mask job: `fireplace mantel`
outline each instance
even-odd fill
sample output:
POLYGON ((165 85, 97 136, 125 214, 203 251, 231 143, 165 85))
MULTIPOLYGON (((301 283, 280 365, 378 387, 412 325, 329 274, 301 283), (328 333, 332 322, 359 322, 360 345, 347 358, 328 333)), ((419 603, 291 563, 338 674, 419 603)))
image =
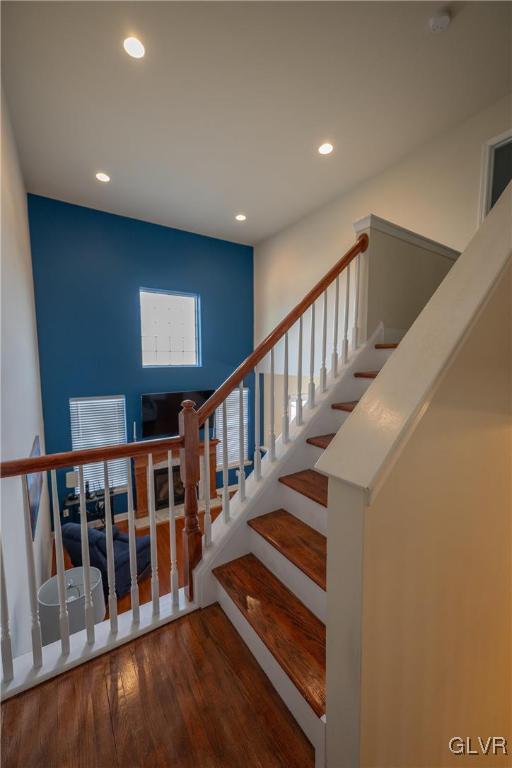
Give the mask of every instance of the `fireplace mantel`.
MULTIPOLYGON (((146 517, 148 513, 147 480, 147 474, 148 456, 145 454, 134 458, 135 485, 136 489, 136 518, 146 517)), ((209 444, 210 480, 210 498, 217 498, 216 481, 216 447, 219 441, 217 438, 211 438, 209 444)), ((167 451, 153 451, 152 456, 154 467, 167 461, 167 451)), ((172 449, 173 464, 176 464, 176 459, 179 459, 179 455, 180 449, 177 447, 172 449)), ((200 442, 200 456, 204 456, 204 443, 200 442)))

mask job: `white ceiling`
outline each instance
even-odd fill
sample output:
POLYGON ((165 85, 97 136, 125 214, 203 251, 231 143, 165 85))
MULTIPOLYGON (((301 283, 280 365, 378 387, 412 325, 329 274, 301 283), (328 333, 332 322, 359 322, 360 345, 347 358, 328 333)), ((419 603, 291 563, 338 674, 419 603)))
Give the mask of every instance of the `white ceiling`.
POLYGON ((452 4, 454 20, 445 34, 431 35, 427 19, 440 4, 428 2, 85 2, 3 2, 3 76, 28 191, 112 212, 247 243, 259 241, 389 165, 431 137, 510 92, 510 3, 474 2, 452 4), (146 58, 137 61, 126 56, 121 42, 129 35, 139 36, 146 46, 146 58), (326 139, 335 143, 335 155, 320 157, 315 148, 326 139), (111 184, 98 184, 93 175, 102 169, 112 176, 111 184), (243 225, 233 219, 239 210, 249 217, 243 225))

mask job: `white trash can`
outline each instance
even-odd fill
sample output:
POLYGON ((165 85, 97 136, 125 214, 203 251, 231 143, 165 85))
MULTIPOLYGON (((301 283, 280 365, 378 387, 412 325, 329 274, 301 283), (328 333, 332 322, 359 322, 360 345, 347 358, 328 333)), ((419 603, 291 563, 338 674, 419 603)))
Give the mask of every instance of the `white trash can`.
MULTIPOLYGON (((42 585, 38 591, 38 600, 43 646, 60 639, 59 613, 60 613, 57 576, 53 576, 42 585)), ((66 592, 66 602, 69 620, 70 635, 85 628, 85 597, 83 579, 83 567, 75 567, 65 571, 64 576, 66 592)), ((90 567, 91 587, 95 623, 101 622, 105 616, 106 612, 101 573, 96 567, 90 567)))

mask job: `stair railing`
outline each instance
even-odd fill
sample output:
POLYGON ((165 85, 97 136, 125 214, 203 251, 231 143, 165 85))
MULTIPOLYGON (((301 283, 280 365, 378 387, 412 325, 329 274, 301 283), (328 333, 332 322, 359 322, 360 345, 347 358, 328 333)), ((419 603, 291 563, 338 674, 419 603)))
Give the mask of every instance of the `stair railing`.
MULTIPOLYGON (((310 408, 315 407, 316 389, 315 374, 316 302, 322 296, 321 361, 319 372, 319 386, 323 393, 327 389, 328 288, 334 283, 334 301, 331 366, 332 376, 337 376, 340 356, 338 350, 340 315, 340 275, 346 271, 341 353, 342 364, 347 361, 349 346, 349 323, 351 298, 350 281, 351 265, 355 268, 351 344, 354 349, 358 346, 358 330, 360 275, 360 254, 367 250, 369 240, 367 234, 362 234, 350 249, 288 314, 197 411, 193 401, 185 401, 180 416, 180 435, 182 439, 182 475, 185 488, 185 526, 183 543, 186 579, 189 599, 193 599, 193 571, 202 558, 202 534, 199 526, 196 487, 198 482, 200 461, 198 448, 200 428, 204 429, 205 454, 210 435, 210 420, 215 413, 222 421, 222 476, 223 480, 222 497, 223 518, 228 523, 230 515, 229 469, 227 447, 227 398, 238 389, 239 425, 238 495, 241 502, 245 501, 244 408, 244 379, 255 373, 254 400, 255 447, 253 472, 256 480, 261 480, 261 397, 258 365, 269 356, 269 416, 268 453, 270 461, 276 460, 275 407, 275 362, 277 345, 283 338, 283 388, 282 441, 285 445, 289 440, 290 415, 289 410, 289 331, 298 323, 296 358, 297 362, 297 403, 296 424, 302 424, 303 356, 303 327, 305 313, 310 311, 309 368, 307 391, 307 403, 310 408)), ((205 498, 205 546, 211 544, 212 528, 209 498, 205 498)))
MULTIPOLYGON (((179 599, 175 510, 173 495, 173 456, 182 448, 183 442, 181 436, 163 439, 136 442, 126 444, 52 454, 2 462, 0 468, 1 479, 20 477, 28 593, 30 607, 32 667, 29 671, 24 667, 20 680, 14 681, 19 690, 37 683, 39 673, 47 677, 48 671, 44 668, 43 639, 38 604, 29 478, 40 473, 49 473, 48 484, 51 489, 56 572, 58 593, 61 658, 53 657, 49 665, 53 674, 77 662, 70 657, 70 631, 60 508, 57 484, 57 470, 67 468, 78 469, 78 502, 81 531, 81 555, 83 571, 84 623, 89 651, 85 650, 81 655, 87 658, 90 651, 97 646, 97 627, 93 604, 87 511, 87 498, 84 479, 84 465, 102 463, 105 494, 102 498, 104 505, 110 634, 104 644, 105 650, 139 632, 141 620, 137 560, 137 545, 131 458, 145 456, 147 463, 147 489, 149 514, 152 616, 158 618, 161 612, 161 597, 159 591, 156 521, 153 470, 153 453, 164 453, 167 457, 169 496, 170 557, 169 562, 170 606, 166 609, 168 614, 177 613, 179 609, 179 599), (109 461, 126 460, 128 537, 131 605, 129 626, 124 628, 124 635, 122 640, 118 619, 112 517, 109 489, 109 461)), ((5 561, 0 540, 2 688, 13 680, 14 671, 10 624, 9 596, 5 578, 5 561)), ((8 684, 5 695, 11 695, 8 684)))
POLYGON ((204 546, 210 546, 213 531, 210 504, 210 452, 216 449, 219 441, 210 434, 211 417, 218 411, 223 426, 222 457, 222 515, 227 523, 230 518, 230 500, 227 428, 227 399, 233 392, 238 391, 239 422, 238 499, 245 501, 244 379, 255 372, 255 426, 254 477, 257 482, 262 478, 261 396, 258 366, 269 356, 269 402, 270 424, 267 449, 270 462, 276 460, 275 405, 275 369, 277 344, 283 339, 283 386, 282 441, 285 445, 290 439, 289 387, 289 331, 297 323, 297 400, 296 423, 300 425, 303 419, 304 317, 310 311, 309 363, 307 397, 309 407, 314 407, 316 398, 315 303, 322 297, 319 385, 322 392, 327 388, 328 289, 334 283, 331 374, 337 376, 340 353, 343 364, 348 358, 350 309, 351 303, 353 323, 351 345, 357 348, 360 261, 357 257, 368 248, 368 235, 362 234, 353 246, 258 346, 197 411, 192 400, 185 401, 179 417, 180 435, 176 437, 32 457, 0 462, 0 478, 20 478, 20 499, 22 505, 28 592, 30 610, 31 666, 24 661, 19 675, 14 668, 10 626, 9 595, 5 580, 5 563, 0 540, 1 616, 1 651, 4 695, 9 696, 90 657, 91 653, 106 651, 157 624, 171 619, 190 606, 194 595, 193 572, 202 558, 202 534, 199 522, 197 488, 201 479, 204 490, 204 546), (107 636, 95 621, 92 588, 84 466, 102 462, 105 489, 109 489, 109 461, 121 459, 126 461, 131 610, 122 617, 118 616, 112 520, 109 493, 104 493, 109 618, 110 632, 107 636), (33 544, 30 475, 49 472, 48 486, 51 490, 56 572, 58 589, 60 656, 45 656, 38 605, 36 571, 33 544), (71 644, 57 471, 65 468, 78 469, 78 502, 81 537, 86 645, 78 649, 71 644), (149 603, 140 602, 137 565, 137 545, 132 478, 132 459, 145 456, 149 522, 151 578, 151 595, 149 603), (166 455, 169 491, 169 556, 165 565, 169 570, 170 592, 162 597, 160 593, 158 555, 153 466, 153 455, 162 452, 166 455), (176 521, 173 493, 173 461, 178 455, 185 494, 182 550, 187 603, 179 599, 176 521), (344 313, 340 313, 340 275, 346 271, 344 313), (200 471, 200 453, 204 458, 203 477, 200 471), (337 351, 341 334, 341 352, 337 351))

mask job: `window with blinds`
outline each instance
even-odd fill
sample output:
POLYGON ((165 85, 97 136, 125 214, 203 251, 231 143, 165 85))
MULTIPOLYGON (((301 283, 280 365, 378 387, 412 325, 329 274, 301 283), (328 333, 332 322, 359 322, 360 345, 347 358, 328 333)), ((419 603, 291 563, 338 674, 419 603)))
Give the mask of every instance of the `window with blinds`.
MULTIPOLYGON (((127 442, 125 396, 76 398, 71 398, 69 402, 72 443, 72 450, 80 450, 89 448, 122 444, 127 442)), ((109 481, 111 487, 125 486, 127 482, 127 463, 125 459, 108 461, 109 481)), ((83 466, 84 482, 88 481, 90 485, 90 490, 104 489, 103 463, 88 464, 83 466)))
POLYGON ((140 298, 142 359, 143 366, 196 366, 200 364, 198 328, 199 328, 199 298, 195 295, 140 289, 140 298))
MULTIPOLYGON (((235 390, 226 398, 227 422, 228 465, 232 466, 239 466, 239 438, 240 416, 239 391, 235 390)), ((217 468, 222 467, 223 457, 224 427, 223 423, 222 406, 219 406, 216 411, 215 418, 216 436, 220 441, 217 445, 217 468)), ((243 388, 243 414, 244 436, 244 460, 248 460, 249 388, 243 388)))

